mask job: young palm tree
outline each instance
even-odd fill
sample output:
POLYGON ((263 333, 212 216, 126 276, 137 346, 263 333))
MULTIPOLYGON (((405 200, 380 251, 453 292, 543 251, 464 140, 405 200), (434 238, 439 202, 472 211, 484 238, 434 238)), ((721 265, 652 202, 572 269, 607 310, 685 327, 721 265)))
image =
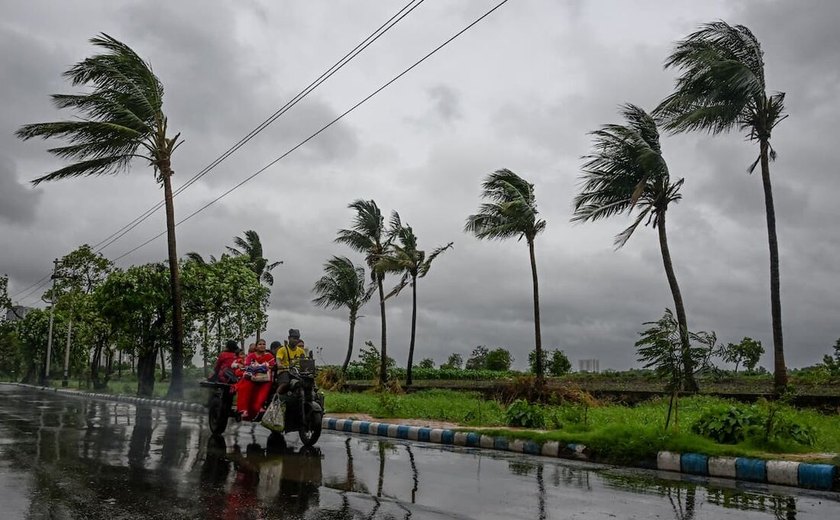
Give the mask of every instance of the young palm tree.
POLYGON ((118 174, 127 170, 135 158, 143 159, 153 167, 156 181, 164 186, 173 323, 171 339, 173 369, 169 397, 181 397, 183 393, 183 323, 171 179, 174 172, 171 167, 172 154, 180 143, 179 134, 169 137, 166 117, 162 108, 163 86, 148 64, 125 44, 104 33, 90 40, 92 44, 103 51, 78 63, 64 73, 74 86, 83 85, 91 87, 87 93, 70 95, 56 94, 51 97, 58 108, 75 109, 80 115, 79 119, 24 125, 15 134, 24 141, 33 138, 64 138, 69 144, 48 150, 55 155, 73 162, 69 165, 35 179, 33 184, 82 176, 118 174))
POLYGON ((667 97, 655 111, 655 115, 662 118, 668 131, 678 132, 698 130, 718 134, 737 128, 746 133, 748 139, 759 144, 759 155, 747 170, 751 173, 760 165, 764 193, 770 257, 771 308, 774 348, 774 381, 778 391, 787 385, 787 374, 784 356, 781 309, 778 245, 769 164, 777 156, 770 143, 772 131, 786 116, 784 112, 784 93, 778 92, 768 95, 765 81, 763 53, 759 42, 747 27, 740 25, 733 26, 721 21, 706 24, 678 43, 666 62, 665 67, 680 69, 675 92, 667 97))
POLYGON ((672 183, 666 161, 662 155, 656 123, 643 109, 628 103, 620 110, 626 121, 625 125, 611 124, 593 132, 593 154, 585 156, 581 190, 574 200, 574 221, 594 221, 620 214, 638 212, 635 221, 615 238, 617 248, 623 247, 641 223, 650 224, 658 230, 661 255, 675 305, 683 356, 683 388, 689 391, 697 390, 690 350, 690 342, 685 309, 671 259, 666 232, 666 212, 670 203, 680 201, 679 191, 684 179, 672 183))
POLYGON ((345 257, 335 256, 324 265, 324 275, 314 284, 313 291, 317 296, 312 302, 317 306, 329 309, 337 309, 345 306, 349 311, 349 318, 350 330, 347 354, 342 367, 342 372, 346 372, 352 356, 355 328, 359 309, 370 300, 374 290, 366 288, 366 278, 364 267, 354 265, 352 261, 345 257))
POLYGON ((536 364, 537 381, 540 386, 544 381, 544 371, 541 338, 538 280, 534 247, 535 236, 545 229, 546 221, 537 218, 538 213, 533 185, 507 169, 501 169, 487 176, 482 185, 482 198, 491 201, 481 205, 478 213, 468 217, 464 230, 480 239, 495 239, 502 240, 515 237, 519 239, 525 238, 529 249, 533 286, 536 364))
MULTIPOLYGON (((257 232, 253 230, 244 231, 245 237, 234 237, 234 241, 235 247, 226 246, 228 252, 235 256, 245 255, 250 261, 252 268, 260 282, 269 287, 273 286, 274 280, 271 271, 283 263, 283 261, 278 261, 270 264, 267 259, 263 257, 263 249, 260 238, 257 232)), ((258 327, 256 335, 256 341, 259 342, 262 327, 258 327)))
POLYGON ((399 214, 394 210, 391 217, 389 233, 391 244, 390 250, 377 264, 377 269, 386 272, 402 273, 402 279, 386 298, 397 295, 409 283, 412 287, 412 318, 406 383, 409 387, 412 383, 412 368, 415 345, 417 305, 417 280, 427 275, 435 258, 445 251, 453 246, 452 242, 442 247, 436 248, 427 258, 425 251, 417 249, 417 238, 410 226, 402 224, 399 214))
POLYGON ((351 203, 348 207, 356 212, 350 229, 339 230, 335 242, 345 244, 357 251, 365 254, 365 261, 370 269, 372 282, 376 285, 379 297, 381 324, 381 347, 380 384, 384 384, 387 380, 387 341, 384 284, 384 273, 375 268, 377 263, 387 251, 390 245, 387 239, 384 218, 375 201, 359 199, 351 203))

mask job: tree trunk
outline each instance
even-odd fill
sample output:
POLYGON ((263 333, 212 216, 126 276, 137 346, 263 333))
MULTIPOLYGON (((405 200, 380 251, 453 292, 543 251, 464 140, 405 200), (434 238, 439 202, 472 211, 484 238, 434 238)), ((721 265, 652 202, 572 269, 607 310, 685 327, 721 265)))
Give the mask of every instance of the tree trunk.
POLYGON ((534 325, 535 327, 535 348, 536 360, 535 364, 537 380, 537 386, 542 387, 544 383, 544 371, 542 350, 540 316, 538 279, 533 236, 527 239, 528 244, 533 282, 534 325))
POLYGON ((117 370, 118 368, 118 378, 121 379, 122 371, 122 365, 123 353, 122 349, 120 349, 118 355, 117 370))
POLYGON ((183 397, 183 323, 180 278, 176 244, 174 206, 171 182, 172 171, 168 159, 159 166, 164 187, 169 261, 172 311, 171 351, 172 365, 171 383, 168 390, 167 397, 179 399, 183 397))
POLYGON ((383 283, 383 276, 377 274, 377 282, 380 301, 381 329, 381 353, 380 376, 380 385, 385 385, 388 379, 387 370, 387 343, 386 324, 385 301, 383 283))
POLYGON ((152 347, 146 346, 143 352, 138 356, 137 363, 138 387, 138 396, 152 396, 154 391, 156 362, 157 356, 157 350, 152 347))
POLYGON ((412 279, 412 285, 413 289, 412 294, 412 316, 410 341, 408 361, 406 385, 411 386, 413 382, 412 375, 413 358, 415 345, 416 324, 417 306, 417 291, 416 287, 417 283, 417 277, 415 274, 412 279))
POLYGON ((350 324, 350 329, 348 347, 347 354, 344 362, 342 366, 342 373, 346 374, 346 372, 352 357, 356 320, 356 312, 354 309, 350 314, 349 320, 350 324))
POLYGON ((164 350, 162 345, 160 345, 158 351, 159 349, 160 357, 161 377, 161 381, 164 381, 166 379, 165 362, 165 357, 164 350))
POLYGON ((761 140, 760 145, 760 162, 765 201, 770 259, 771 313, 772 320, 774 355, 774 385, 776 392, 780 393, 788 384, 786 365, 784 355, 780 287, 780 274, 778 244, 776 230, 775 213, 769 166, 769 144, 768 140, 761 140))
POLYGON ((657 211, 657 224, 661 254, 666 275, 674 301, 682 349, 683 379, 683 390, 691 392, 695 392, 699 389, 694 376, 694 365, 690 355, 690 342, 685 309, 681 293, 675 274, 668 244, 666 225, 666 210, 657 211))

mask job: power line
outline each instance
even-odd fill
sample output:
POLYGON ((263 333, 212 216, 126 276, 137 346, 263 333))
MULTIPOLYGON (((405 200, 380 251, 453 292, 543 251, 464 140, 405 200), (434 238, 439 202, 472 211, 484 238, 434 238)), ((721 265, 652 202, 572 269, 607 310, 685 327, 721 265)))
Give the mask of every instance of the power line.
MULTIPOLYGON (((395 82, 467 31, 504 5, 509 0, 503 0, 492 8, 428 53, 354 105, 302 141, 217 197, 176 223, 176 227, 200 213, 245 184, 316 137, 372 98, 380 92, 395 82)), ((120 260, 166 234, 164 231, 115 258, 114 261, 120 260)))
MULTIPOLYGON (((173 192, 173 197, 184 191, 202 177, 211 171, 279 118, 319 86, 360 54, 414 10, 426 0, 411 0, 337 61, 296 95, 222 154, 202 169, 181 186, 173 192)), ((166 202, 160 201, 142 213, 132 221, 92 246, 95 252, 100 252, 114 243, 149 218, 163 206, 166 202)), ((17 298, 22 294, 19 300, 25 300, 50 282, 50 273, 15 294, 10 298, 17 298)))
MULTIPOLYGON (((298 103, 387 32, 426 0, 410 0, 406 5, 369 35, 300 92, 220 156, 193 176, 173 193, 173 197, 181 193, 229 157, 298 103)), ((100 252, 111 245, 158 211, 165 203, 160 201, 132 221, 93 246, 96 251, 100 252)))

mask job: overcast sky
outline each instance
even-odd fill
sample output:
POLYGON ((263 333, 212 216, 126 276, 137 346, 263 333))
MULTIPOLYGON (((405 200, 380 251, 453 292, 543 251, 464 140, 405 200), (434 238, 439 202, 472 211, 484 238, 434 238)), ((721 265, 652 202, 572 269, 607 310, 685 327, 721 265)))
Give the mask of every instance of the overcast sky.
MULTIPOLYGON (((374 199, 386 213, 396 209, 415 230, 424 249, 455 241, 420 284, 416 360, 432 356, 439 364, 451 351, 466 355, 477 345, 510 347, 520 368, 533 344, 531 277, 525 242, 480 242, 462 231, 466 216, 477 209, 481 178, 498 168, 509 168, 535 184, 540 213, 549 225, 536 242, 545 348, 563 348, 572 360, 598 358, 603 369, 635 366, 634 344, 643 322, 657 319, 672 304, 654 230, 642 227, 622 250, 613 250, 613 236, 627 226, 630 216, 580 226, 569 222, 582 156, 589 151, 588 131, 617 120, 616 108, 627 101, 651 109, 669 92, 675 76, 661 66, 673 43, 704 22, 720 19, 749 26, 763 44, 769 90, 785 91, 789 117, 775 131, 772 142, 780 157, 771 165, 780 245, 783 319, 787 360, 792 368, 817 363, 840 335, 840 203, 840 181, 834 156, 840 112, 840 1, 565 1, 513 0, 344 120, 177 230, 179 253, 220 254, 233 237, 250 228, 261 234, 267 258, 286 262, 275 270, 268 337, 281 337, 289 327, 300 328, 309 346, 323 346, 327 363, 343 360, 348 329, 345 312, 315 309, 310 290, 331 254, 362 257, 332 242, 338 229, 350 225, 352 199, 374 199)), ((87 40, 102 31, 124 41, 150 62, 166 88, 164 102, 170 127, 186 140, 173 159, 177 187, 271 114, 399 9, 404 2, 348 1, 329 2, 215 1, 6 2, 0 26, 0 262, 13 294, 47 274, 53 261, 81 244, 98 242, 163 198, 149 168, 138 161, 127 175, 57 182, 32 188, 29 180, 61 166, 42 141, 19 142, 12 133, 22 124, 68 117, 51 107, 49 94, 73 91, 60 74, 93 51, 87 40)), ((692 134, 662 139, 672 176, 685 178, 682 201, 668 212, 671 251, 692 330, 714 330, 725 343, 751 335, 772 351, 766 223, 760 176, 745 173, 758 148, 737 133, 714 137, 692 134)), ((301 141, 494 5, 494 0, 428 0, 368 50, 200 182, 176 198, 176 217, 192 212, 301 141)), ((389 354, 405 364, 412 307, 409 291, 388 304, 389 354)), ((103 252, 112 259, 164 229, 163 211, 103 252)), ((378 307, 365 307, 356 335, 358 348, 367 338, 379 342, 378 307)), ((161 239, 118 262, 122 266, 164 260, 167 243, 161 239)), ((772 366, 769 351, 761 364, 772 366)))

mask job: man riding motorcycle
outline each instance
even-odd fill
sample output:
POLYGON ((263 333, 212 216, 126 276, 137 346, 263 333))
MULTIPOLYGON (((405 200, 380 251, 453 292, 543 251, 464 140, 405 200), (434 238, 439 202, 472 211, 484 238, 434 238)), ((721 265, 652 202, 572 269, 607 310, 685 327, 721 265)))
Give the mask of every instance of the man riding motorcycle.
POLYGON ((301 359, 305 359, 307 354, 303 342, 300 337, 300 331, 297 329, 289 329, 287 341, 276 349, 277 383, 277 393, 283 398, 288 391, 291 378, 288 370, 301 359))

